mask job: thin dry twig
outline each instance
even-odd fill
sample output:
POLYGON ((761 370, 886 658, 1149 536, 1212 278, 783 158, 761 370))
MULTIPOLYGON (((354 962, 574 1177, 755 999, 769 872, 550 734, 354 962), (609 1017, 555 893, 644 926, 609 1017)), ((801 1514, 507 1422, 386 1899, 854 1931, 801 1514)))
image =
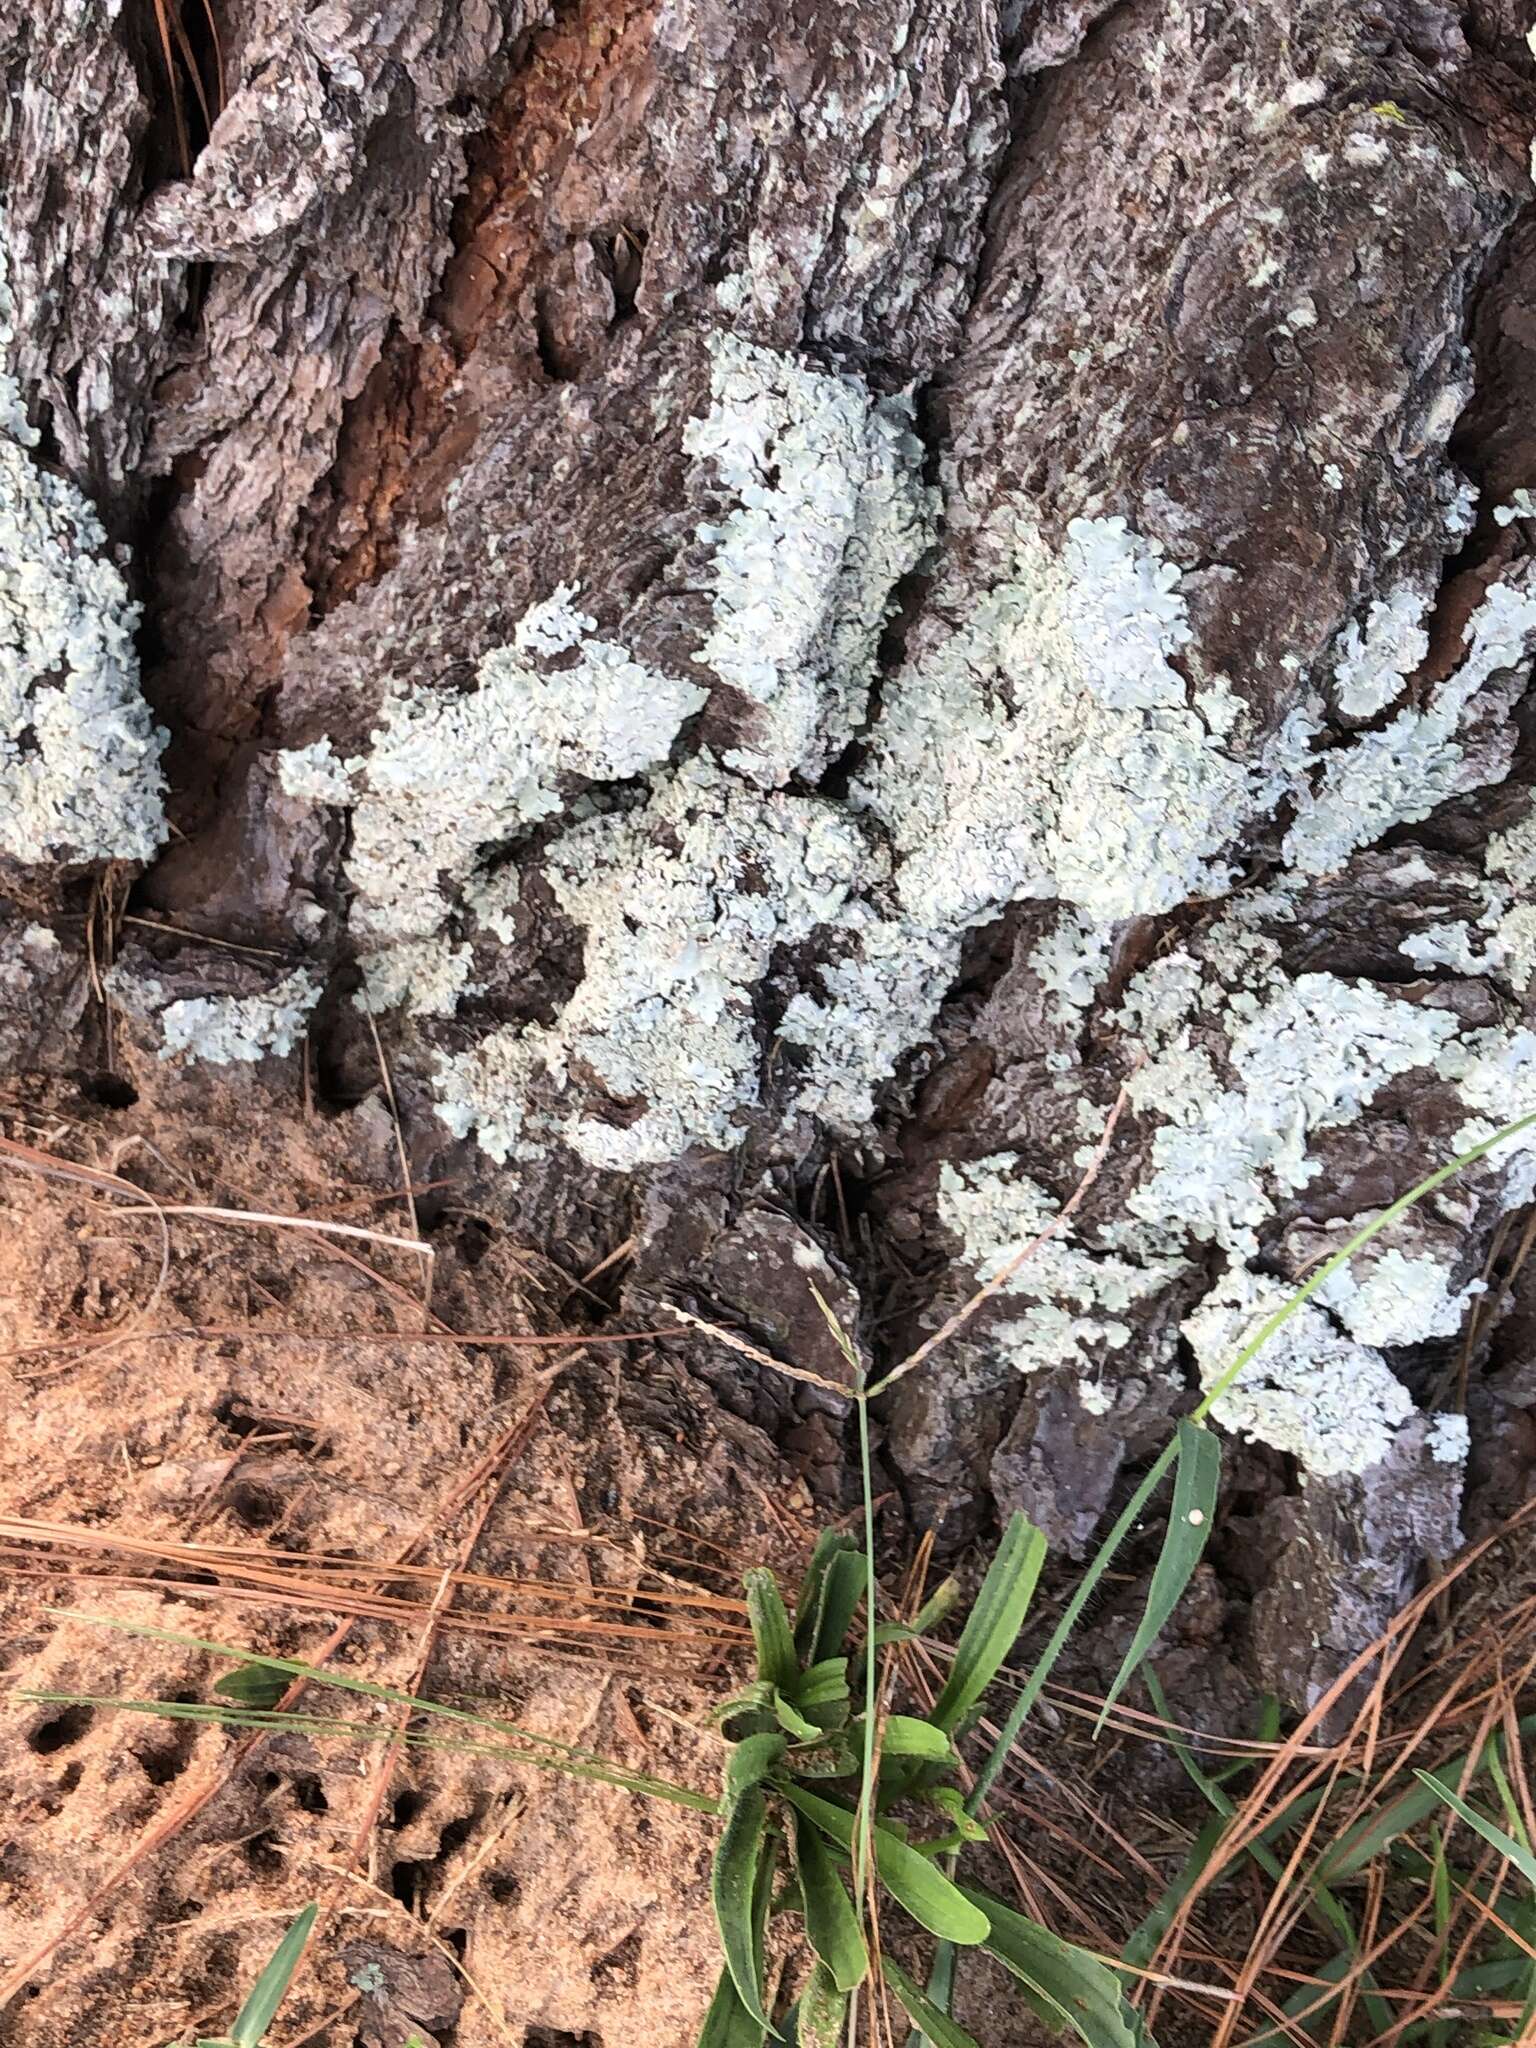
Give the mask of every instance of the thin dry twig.
POLYGON ((925 1362, 941 1346, 957 1333, 991 1297, 1003 1289, 1033 1254, 1066 1226, 1088 1195, 1099 1176, 1113 1140, 1116 1128, 1129 1102, 1130 1082, 1145 1056, 1138 1052, 1111 1108, 1106 1124, 1079 1183, 1048 1225, 1026 1243, 922 1344, 867 1391, 870 1397, 883 1392, 925 1362))
POLYGON ((855 1399, 857 1390, 845 1382, 836 1381, 776 1358, 732 1333, 673 1303, 665 1303, 668 1310, 682 1321, 758 1364, 790 1378, 834 1393, 845 1399, 855 1399))

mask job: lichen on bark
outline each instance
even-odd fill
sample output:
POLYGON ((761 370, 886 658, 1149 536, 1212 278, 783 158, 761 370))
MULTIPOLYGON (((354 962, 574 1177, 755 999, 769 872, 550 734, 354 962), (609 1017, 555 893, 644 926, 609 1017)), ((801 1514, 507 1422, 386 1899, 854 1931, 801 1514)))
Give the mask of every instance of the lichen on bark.
MULTIPOLYGON (((229 47, 225 106, 186 177, 155 161, 136 57, 99 9, 51 40, 11 27, 0 160, 54 165, 62 209, 9 178, 8 502, 46 503, 48 574, 106 628, 122 831, 64 809, 5 840, 79 862, 157 852, 157 744, 134 670, 168 731, 170 843, 137 882, 136 908, 177 927, 131 963, 177 1019, 236 1025, 301 990, 325 1071, 345 1068, 377 1024, 414 1167, 475 1171, 489 1205, 543 1244, 597 1217, 635 1251, 634 1300, 801 1283, 772 1226, 836 1172, 858 1183, 857 1228, 804 1222, 875 1347, 931 1330, 1000 1252, 978 1218, 1047 1219, 1068 1198, 1123 1083, 1130 1103, 1100 1181, 1065 1235, 884 1418, 912 1509, 963 1533, 991 1493, 1080 1545, 1117 1478, 1199 1386, 1201 1334, 1286 1280, 1534 1089, 1529 534, 1530 64, 1487 10, 1394 0, 1383 9, 873 0, 853 11, 725 0, 583 6, 548 23, 517 3, 296 14, 262 0, 229 47), (264 948, 276 964, 221 981, 215 942, 264 948)), ((1318 1651, 1287 1665, 1273 1600, 1254 1638, 1275 1682, 1301 1693, 1405 1584, 1411 1561, 1344 1597, 1348 1517, 1390 1547, 1394 1474, 1405 1489, 1404 1559, 1455 1524, 1462 1475, 1453 1418, 1410 1415, 1399 1396, 1470 1309, 1495 1224, 1532 1193, 1530 1157, 1488 1169, 1398 1230, 1313 1307, 1301 1349, 1227 1415, 1280 1478, 1302 1457, 1286 1538, 1320 1557, 1318 1651), (1324 1411, 1355 1370, 1373 1392, 1338 1429, 1324 1411)), ((9 1020, 19 977, 59 985, 19 893, 4 949, 9 1020)), ((739 1391, 752 1369, 699 1341, 697 1369, 739 1391)), ((14 705, 4 719, 22 781, 39 772, 14 705)), ((141 1085, 202 1087, 186 1057, 141 1085)), ((61 695, 54 655, 23 693, 61 695)))

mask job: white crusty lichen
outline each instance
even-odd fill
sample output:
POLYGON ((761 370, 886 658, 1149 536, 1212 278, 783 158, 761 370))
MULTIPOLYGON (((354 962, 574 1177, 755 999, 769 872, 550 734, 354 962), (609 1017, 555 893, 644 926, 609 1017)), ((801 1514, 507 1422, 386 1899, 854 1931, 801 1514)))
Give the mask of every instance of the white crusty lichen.
POLYGON ((1423 622, 1430 606, 1430 591, 1405 585, 1391 592, 1386 599, 1371 603, 1364 627, 1352 622, 1341 636, 1334 667, 1334 687, 1339 710, 1348 718, 1370 720, 1397 698, 1428 652, 1429 638, 1423 622))
POLYGON ((676 1158, 693 1143, 727 1148, 740 1136, 740 1113, 758 1100, 760 1059, 754 1004, 776 948, 802 944, 820 927, 835 924, 868 860, 862 835, 847 814, 826 801, 754 792, 704 753, 661 781, 643 808, 586 820, 553 843, 544 870, 559 906, 584 933, 583 978, 553 1025, 507 1025, 464 1054, 440 1059, 436 1076, 442 1114, 452 1129, 478 1132, 482 1146, 496 1158, 536 1152, 556 1135, 591 1165, 625 1170, 676 1158), (584 1106, 594 1091, 611 1105, 606 1116, 584 1106))
POLYGON ((1096 925, 1079 911, 1066 906, 1030 954, 1029 965, 1053 999, 1053 1012, 1058 1023, 1072 1024, 1088 1009, 1107 974, 1112 940, 1112 929, 1096 925))
POLYGON ((1470 1448, 1470 1430, 1467 1418, 1464 1414, 1446 1412, 1437 1414, 1431 1419, 1427 1440, 1427 1447, 1431 1458, 1435 1463, 1452 1464, 1465 1464, 1470 1448))
POLYGON ((444 930, 475 889, 484 850, 504 844, 563 808, 567 780, 609 781, 632 778, 665 761, 682 724, 706 699, 697 685, 660 673, 596 634, 596 620, 574 608, 575 589, 563 586, 526 613, 506 645, 490 649, 478 663, 476 687, 462 693, 411 687, 390 697, 367 755, 342 763, 324 740, 279 757, 284 790, 320 802, 352 802, 352 835, 346 870, 356 893, 351 922, 368 970, 368 1000, 376 1009, 402 1002, 418 1015, 447 1015, 469 988, 470 948, 449 943, 444 930), (376 957, 404 947, 401 960, 376 957))
POLYGON ((1062 549, 1050 547, 1028 515, 1016 510, 992 530, 1005 573, 971 608, 967 622, 919 653, 890 685, 854 795, 888 830, 898 858, 897 891, 904 912, 928 930, 965 928, 1026 897, 1065 900, 1100 925, 1224 891, 1231 875, 1220 856, 1256 808, 1252 777, 1225 749, 1221 735, 1243 708, 1224 686, 1214 685, 1196 705, 1172 659, 1191 639, 1180 570, 1118 518, 1072 520, 1062 549))
POLYGON ((1456 672, 1431 690, 1423 706, 1401 710, 1383 728, 1362 733, 1348 745, 1324 756, 1314 786, 1298 791, 1296 818, 1284 842, 1284 857, 1291 867, 1315 875, 1336 873, 1356 850, 1375 842, 1397 825, 1421 821, 1448 799, 1499 777, 1505 766, 1467 743, 1466 724, 1491 682, 1526 662, 1536 633, 1536 599, 1526 581, 1492 584, 1462 632, 1467 652, 1456 672))
MULTIPOLYGON (((135 635, 140 617, 92 507, 72 483, 39 464, 29 451, 38 444, 14 380, 0 373, 0 854, 29 865, 62 861, 147 860, 165 837, 160 759, 164 741, 140 693, 135 635)), ((0 330, 9 331, 13 314, 0 253, 0 330)))
POLYGON ((1191 638, 1180 570, 1118 518, 1073 520, 1063 548, 1049 546, 1031 517, 1015 508, 995 520, 985 543, 999 576, 969 607, 969 622, 923 647, 888 685, 852 800, 886 835, 895 868, 889 886, 880 875, 873 905, 844 919, 845 947, 820 974, 821 990, 796 997, 785 1015, 782 1036, 811 1050, 801 1101, 830 1122, 857 1126, 901 1056, 922 1041, 955 974, 965 933, 1022 899, 1062 900, 1061 916, 1034 963, 1065 1021, 1086 1001, 1106 962, 1114 923, 1229 886, 1221 851, 1281 786, 1271 761, 1247 768, 1224 749, 1245 708, 1220 677, 1194 693, 1170 660, 1191 638))
POLYGON ((1501 527, 1507 526, 1519 519, 1536 518, 1536 498, 1529 489, 1522 487, 1514 491, 1509 502, 1494 507, 1492 515, 1497 525, 1501 527))
MULTIPOLYGON (((932 933, 873 907, 865 900, 853 900, 840 913, 834 930, 838 956, 819 968, 820 993, 798 991, 787 1004, 778 1027, 779 1037, 801 1053, 798 1094, 802 1106, 835 1127, 855 1131, 872 1117, 877 1090, 924 1035, 960 968, 960 934, 932 933)), ((865 885, 888 870, 882 856, 872 855, 861 878, 865 885)))
MULTIPOLYGON (((1019 1370, 1028 1372, 1069 1362, 1081 1367, 1106 1350, 1122 1349, 1133 1335, 1124 1313, 1163 1290, 1184 1267, 1182 1260, 1151 1258, 1140 1263, 1087 1246, 1070 1230, 1040 1242, 1000 1291, 1032 1298, 1018 1317, 993 1325, 991 1338, 1019 1370)), ((1060 1205, 1021 1170, 1020 1156, 1004 1153, 956 1166, 946 1162, 939 1173, 938 1210, 940 1222, 962 1241, 964 1265, 982 1282, 992 1281, 1021 1249, 1054 1222, 1060 1205)))
MULTIPOLYGON (((1311 1133, 1355 1121, 1378 1090, 1397 1074, 1432 1066, 1457 1028, 1454 1014, 1398 1000, 1367 984, 1315 972, 1277 981, 1262 995, 1241 989, 1211 1016, 1229 1032, 1230 1086, 1219 1078, 1210 1053, 1162 1014, 1163 1048, 1130 1081, 1132 1103, 1163 1118, 1152 1144, 1152 1173, 1128 1198, 1131 1213, 1152 1226, 1175 1227, 1246 1259, 1258 1250, 1258 1229, 1275 1214, 1278 1196, 1299 1191, 1320 1170, 1307 1154, 1311 1133)), ((1184 977, 1177 954, 1157 964, 1156 982, 1187 994, 1191 977, 1199 986, 1199 968, 1188 958, 1184 977)), ((1151 997, 1144 986, 1131 992, 1130 1015, 1145 1018, 1151 997)), ((1221 991, 1200 989, 1205 1002, 1220 1005, 1221 991)))
POLYGON ((1452 1286, 1450 1273, 1442 1261, 1430 1255, 1405 1253, 1394 1246, 1378 1252, 1374 1247, 1354 1258, 1319 1288, 1315 1300, 1330 1309, 1349 1334, 1363 1344, 1381 1348, 1405 1346, 1454 1335, 1461 1326, 1469 1304, 1486 1286, 1476 1279, 1460 1289, 1452 1286))
MULTIPOLYGON (((1377 1351, 1340 1332, 1321 1310, 1305 1304, 1267 1340, 1230 1389, 1213 1403, 1212 1415, 1223 1427, 1296 1456, 1307 1472, 1324 1479, 1362 1472, 1385 1458, 1400 1427, 1416 1413, 1411 1397, 1377 1351)), ((1286 1304, 1292 1290, 1278 1280, 1237 1267, 1183 1324, 1205 1388, 1214 1386, 1262 1324, 1286 1304)))
MULTIPOLYGON (((162 1035, 161 1058, 183 1054, 216 1065, 254 1061, 266 1055, 284 1056, 300 1041, 321 991, 321 983, 305 969, 290 973, 267 992, 248 996, 223 995, 173 1000, 158 1012, 162 1035)), ((153 990, 146 986, 142 994, 152 996, 153 990)))
POLYGON ((911 431, 912 409, 907 398, 876 399, 858 377, 828 375, 729 335, 711 335, 712 406, 685 430, 684 449, 709 465, 730 508, 719 522, 702 525, 698 536, 712 548, 713 625, 696 658, 757 707, 753 725, 742 745, 724 755, 725 765, 766 786, 818 775, 864 723, 880 634, 891 614, 896 583, 917 563, 933 537, 934 495, 922 482, 922 447, 911 431))

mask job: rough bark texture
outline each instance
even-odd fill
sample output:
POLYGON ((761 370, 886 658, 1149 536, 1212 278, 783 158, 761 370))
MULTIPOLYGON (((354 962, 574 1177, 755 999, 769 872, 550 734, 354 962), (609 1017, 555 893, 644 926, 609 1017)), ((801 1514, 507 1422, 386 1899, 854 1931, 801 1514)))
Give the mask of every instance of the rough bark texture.
MULTIPOLYGON (((621 1314, 650 1320, 673 1301, 831 1379, 844 1369, 806 1282, 831 1299, 871 1363, 895 1361, 1069 1195, 1121 1086, 1131 1106, 1073 1230, 886 1405, 882 1457, 906 1510, 952 1545, 1019 1505, 1069 1551, 1281 1288, 1453 1150, 1536 1104, 1531 538, 1536 529, 1536 233, 1529 204, 1536 73, 1516 10, 1495 0, 1288 0, 1272 8, 1143 0, 467 0, 218 5, 224 107, 182 174, 149 9, 0 12, 0 372, 15 499, 57 482, 74 583, 114 562, 143 611, 136 683, 167 736, 160 852, 18 831, 0 871, 0 1055, 14 1093, 150 1139, 259 1123, 280 1183, 302 1185, 301 1071, 327 1114, 334 1170, 389 1184, 372 1000, 415 1181, 429 1230, 464 1216, 582 1272, 626 1247, 621 1314)), ((1389 1615, 1423 1565, 1530 1485, 1529 1304, 1509 1314, 1490 1257, 1531 1188, 1528 1156, 1479 1170, 1401 1226, 1304 1322, 1257 1396, 1228 1410, 1234 1499, 1216 1562, 1234 1592, 1250 1676, 1306 1704, 1389 1615)), ((770 1467, 765 1433, 824 1497, 840 1489, 842 1403, 699 1337, 675 1348, 770 1467)), ((36 745, 27 713, 81 659, 29 599, 26 523, 0 524, 0 639, 31 677, 0 740, 23 769, 36 745)))

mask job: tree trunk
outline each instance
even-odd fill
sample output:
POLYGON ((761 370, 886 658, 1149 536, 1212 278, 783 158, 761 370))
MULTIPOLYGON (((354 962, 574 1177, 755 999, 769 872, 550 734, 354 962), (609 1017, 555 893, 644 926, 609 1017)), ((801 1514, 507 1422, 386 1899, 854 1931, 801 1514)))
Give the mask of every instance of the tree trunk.
MULTIPOLYGON (((1080 1555, 1117 1489, 1293 1282, 1430 1169, 1536 1104, 1536 818, 1527 688, 1536 633, 1536 247, 1529 204, 1536 73, 1513 0, 1164 5, 1164 0, 480 0, 191 3, 22 7, 2 14, 0 1050, 10 1096, 75 1118, 91 1158, 140 1137, 217 1203, 298 1204, 298 1146, 375 1189, 410 1176, 417 1222, 461 1278, 492 1236, 587 1275, 619 1328, 658 1328, 673 1304, 825 1379, 844 1376, 813 1282, 878 1371, 899 1361, 1072 1195, 1124 1090, 1122 1117, 1081 1209, 880 1411, 885 1472, 906 1514, 955 1546, 1015 1505, 1080 1555)), ((1536 1393, 1520 1279, 1502 1280, 1534 1153, 1512 1143, 1380 1235, 1219 1402, 1230 1489, 1217 1570, 1249 1673, 1303 1706, 1372 1638, 1421 1570, 1529 1490, 1536 1393)), ((692 1328, 664 1351, 735 1420, 732 1456, 841 1500, 845 1403, 692 1328)), ((462 1298, 504 1321, 525 1307, 515 1264, 462 1298)), ((546 1329, 578 1315, 575 1291, 545 1297, 546 1329)), ((655 1402, 623 1427, 676 1435, 655 1402)))

